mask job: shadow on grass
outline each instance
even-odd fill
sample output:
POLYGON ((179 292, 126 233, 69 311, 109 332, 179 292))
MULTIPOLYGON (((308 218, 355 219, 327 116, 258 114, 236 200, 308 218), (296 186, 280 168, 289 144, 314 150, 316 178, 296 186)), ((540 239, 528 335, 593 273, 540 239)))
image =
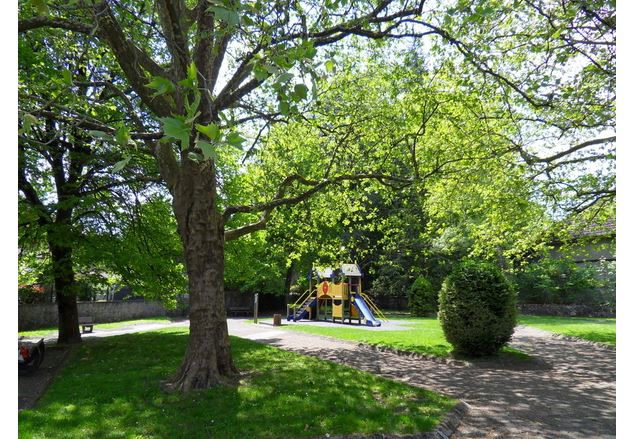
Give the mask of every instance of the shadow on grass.
POLYGON ((282 351, 247 340, 232 338, 232 347, 237 366, 244 372, 240 387, 222 387, 185 394, 166 394, 161 389, 159 383, 177 370, 185 350, 187 339, 187 330, 162 330, 86 341, 76 352, 42 399, 38 408, 19 413, 19 437, 107 438, 130 437, 140 438, 153 437, 187 438, 210 437, 236 438, 255 437, 295 437, 334 434, 429 431, 456 402, 427 390, 414 388, 335 364, 282 351))

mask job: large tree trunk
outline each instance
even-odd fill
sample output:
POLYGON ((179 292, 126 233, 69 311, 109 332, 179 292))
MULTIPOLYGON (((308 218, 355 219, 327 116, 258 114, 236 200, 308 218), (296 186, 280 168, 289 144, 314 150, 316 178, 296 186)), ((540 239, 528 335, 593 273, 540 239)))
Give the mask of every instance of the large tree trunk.
POLYGON ((57 244, 55 238, 49 237, 49 246, 52 258, 55 290, 58 313, 58 343, 77 343, 81 342, 81 335, 79 329, 75 282, 74 273, 72 262, 72 248, 57 244))
POLYGON ((213 165, 209 162, 198 164, 186 159, 180 167, 179 174, 172 189, 173 197, 173 206, 183 244, 189 282, 190 306, 190 334, 186 354, 178 373, 165 384, 168 389, 179 391, 208 388, 223 383, 230 382, 237 372, 232 359, 226 317, 224 290, 224 227, 222 217, 217 209, 215 175, 213 165))

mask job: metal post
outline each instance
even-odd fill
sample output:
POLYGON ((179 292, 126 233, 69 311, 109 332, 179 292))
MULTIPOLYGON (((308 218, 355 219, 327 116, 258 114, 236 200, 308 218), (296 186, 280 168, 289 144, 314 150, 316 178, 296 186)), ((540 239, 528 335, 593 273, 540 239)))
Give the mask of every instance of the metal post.
POLYGON ((254 323, 257 324, 258 322, 258 298, 259 294, 257 293, 255 293, 254 298, 254 323))

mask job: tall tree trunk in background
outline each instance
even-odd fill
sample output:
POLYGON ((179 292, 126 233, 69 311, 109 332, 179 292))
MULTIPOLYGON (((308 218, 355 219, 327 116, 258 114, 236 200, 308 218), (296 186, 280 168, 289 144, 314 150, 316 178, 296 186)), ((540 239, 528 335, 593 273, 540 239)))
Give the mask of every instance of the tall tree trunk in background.
POLYGON ((199 164, 189 160, 184 160, 179 167, 178 176, 171 187, 173 198, 173 206, 184 250, 189 282, 190 306, 190 334, 186 354, 179 371, 166 385, 171 390, 184 391, 207 388, 227 381, 238 373, 232 359, 226 319, 224 288, 224 224, 216 205, 216 184, 213 164, 209 162, 199 164))
POLYGON ((285 294, 288 296, 290 293, 290 289, 292 285, 296 282, 298 277, 296 271, 296 267, 297 263, 294 259, 287 270, 285 281, 285 294))
POLYGON ((55 236, 55 232, 49 232, 48 240, 52 259, 56 299, 58 311, 58 343, 78 343, 82 341, 79 329, 77 299, 74 272, 72 262, 72 248, 61 244, 59 239, 55 236))

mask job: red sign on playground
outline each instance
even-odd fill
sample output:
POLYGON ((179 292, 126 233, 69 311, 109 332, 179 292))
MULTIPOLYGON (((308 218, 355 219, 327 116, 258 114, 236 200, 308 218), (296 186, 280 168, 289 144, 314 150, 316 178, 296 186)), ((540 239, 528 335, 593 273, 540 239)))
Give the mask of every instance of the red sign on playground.
POLYGON ((323 294, 327 294, 329 289, 329 285, 328 282, 323 282, 322 287, 323 294))

